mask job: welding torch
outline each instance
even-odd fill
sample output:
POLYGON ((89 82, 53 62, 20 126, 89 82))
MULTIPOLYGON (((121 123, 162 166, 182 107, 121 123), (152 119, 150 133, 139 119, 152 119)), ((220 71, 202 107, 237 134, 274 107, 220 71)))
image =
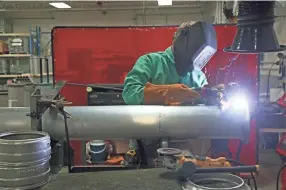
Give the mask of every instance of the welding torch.
POLYGON ((223 85, 219 85, 215 87, 206 86, 204 87, 196 88, 193 90, 200 94, 201 99, 208 101, 209 100, 216 100, 215 102, 220 105, 221 104, 223 100, 227 100, 228 96, 230 96, 235 93, 234 92, 239 90, 240 86, 236 83, 230 83, 225 86, 223 85))

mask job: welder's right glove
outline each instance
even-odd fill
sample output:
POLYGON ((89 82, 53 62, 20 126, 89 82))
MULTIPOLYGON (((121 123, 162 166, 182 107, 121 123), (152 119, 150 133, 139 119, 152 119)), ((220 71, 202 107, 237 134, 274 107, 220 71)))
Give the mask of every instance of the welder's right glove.
POLYGON ((199 93, 196 92, 191 89, 187 86, 183 84, 162 85, 156 85, 149 83, 148 82, 145 86, 144 91, 144 104, 147 105, 179 105, 183 102, 189 102, 200 97, 199 93))

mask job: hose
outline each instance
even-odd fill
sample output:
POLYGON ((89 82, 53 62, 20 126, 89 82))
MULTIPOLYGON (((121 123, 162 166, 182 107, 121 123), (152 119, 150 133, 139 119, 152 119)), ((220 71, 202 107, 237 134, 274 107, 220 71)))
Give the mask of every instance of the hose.
MULTIPOLYGON (((255 177, 253 173, 254 172, 250 172, 254 185, 254 190, 258 190, 257 182, 255 177)), ((244 164, 236 160, 228 159, 227 161, 234 164, 241 166, 244 166, 244 164)))
POLYGON ((60 109, 60 111, 64 118, 65 132, 66 139, 68 147, 67 146, 68 162, 68 172, 71 173, 72 171, 71 160, 70 145, 69 132, 68 128, 67 119, 68 118, 66 112, 62 109, 60 109))
POLYGON ((285 167, 286 169, 286 164, 283 164, 280 168, 277 174, 276 181, 276 190, 279 190, 279 185, 281 172, 282 172, 285 167))
POLYGON ((145 166, 147 166, 147 158, 146 153, 143 142, 141 141, 143 140, 136 140, 137 142, 139 153, 139 167, 142 167, 142 165, 145 166))

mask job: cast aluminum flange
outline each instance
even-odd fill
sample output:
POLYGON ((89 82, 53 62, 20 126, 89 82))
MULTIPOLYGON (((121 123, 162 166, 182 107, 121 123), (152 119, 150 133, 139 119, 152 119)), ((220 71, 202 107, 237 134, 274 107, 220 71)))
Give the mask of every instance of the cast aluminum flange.
POLYGON ((251 190, 251 188, 246 184, 245 184, 243 179, 235 175, 222 173, 217 173, 211 174, 207 173, 209 174, 197 174, 193 175, 190 179, 185 182, 182 187, 183 190, 251 190))

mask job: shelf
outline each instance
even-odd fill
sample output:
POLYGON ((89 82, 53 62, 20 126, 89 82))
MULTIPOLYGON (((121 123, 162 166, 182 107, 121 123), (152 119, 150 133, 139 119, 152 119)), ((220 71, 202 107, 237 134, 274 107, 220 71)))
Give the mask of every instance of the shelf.
POLYGON ((10 78, 14 78, 18 76, 19 76, 21 75, 17 75, 13 74, 14 75, 0 75, 0 78, 7 78, 5 79, 10 78))
POLYGON ((0 58, 22 58, 31 57, 31 54, 0 54, 0 58))
MULTIPOLYGON (((22 76, 27 76, 36 77, 40 77, 40 74, 34 74, 26 73, 24 74, 20 74, 16 75, 18 74, 4 75, 0 75, 0 78, 8 78, 6 79, 10 78, 14 78, 22 76)), ((43 77, 45 77, 47 74, 48 73, 43 73, 43 77)), ((53 75, 51 74, 53 73, 49 73, 49 76, 53 75)))
MULTIPOLYGON (((40 77, 40 74, 35 74, 25 73, 27 74, 17 75, 18 76, 27 76, 36 77, 40 77)), ((44 76, 45 76, 48 74, 46 73, 41 74, 44 76)), ((49 76, 54 75, 51 73, 49 73, 49 76)))
POLYGON ((28 33, 0 33, 0 37, 28 37, 31 35, 28 33))

